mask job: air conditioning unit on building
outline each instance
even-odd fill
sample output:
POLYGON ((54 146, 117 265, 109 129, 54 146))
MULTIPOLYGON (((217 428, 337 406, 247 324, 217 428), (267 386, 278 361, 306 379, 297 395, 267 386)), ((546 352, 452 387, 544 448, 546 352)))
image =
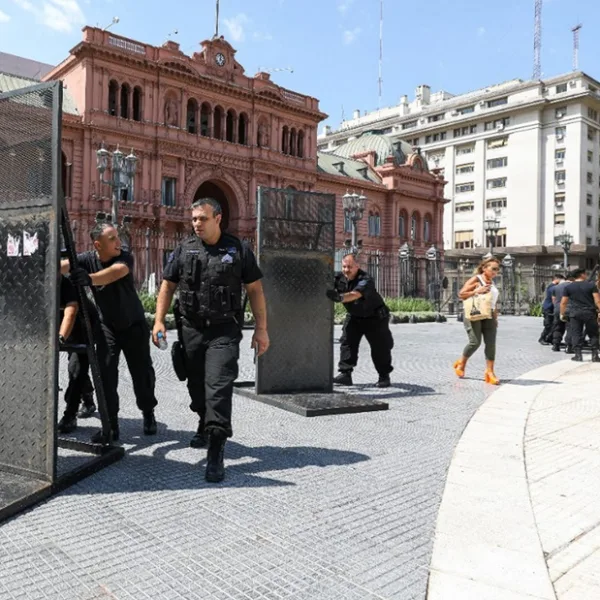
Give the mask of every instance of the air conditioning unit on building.
POLYGON ((564 139, 564 135, 562 134, 560 134, 556 136, 557 141, 563 141, 564 139))
POLYGON ((484 107, 486 106, 486 102, 484 101, 480 101, 479 104, 479 106, 483 108, 484 107))
POLYGON ((459 112, 456 110, 455 110, 450 113, 452 117, 454 117, 459 116, 459 112))
POLYGON ((561 158, 557 158, 556 161, 556 165, 563 165, 564 161, 565 160, 561 158))
POLYGON ((497 131, 500 131, 504 130, 505 126, 504 123, 501 123, 497 125, 496 128, 497 131))
POLYGON ((576 86, 576 80, 570 80, 569 82, 569 86, 572 87, 572 88, 576 86))

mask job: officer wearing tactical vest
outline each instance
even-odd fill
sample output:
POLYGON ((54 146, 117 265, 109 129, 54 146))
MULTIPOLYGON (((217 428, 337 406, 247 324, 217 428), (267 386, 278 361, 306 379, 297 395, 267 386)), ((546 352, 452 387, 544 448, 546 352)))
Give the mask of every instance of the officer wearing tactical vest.
POLYGON ((170 256, 163 274, 163 282, 158 296, 155 322, 153 330, 153 341, 158 347, 158 334, 162 332, 166 339, 165 318, 175 291, 179 286, 179 305, 182 317, 181 330, 181 342, 191 402, 190 408, 200 416, 198 428, 190 443, 193 448, 206 445, 205 433, 209 437, 205 479, 210 482, 221 482, 224 477, 223 455, 226 439, 232 436, 231 418, 233 385, 238 373, 239 344, 242 337, 242 284, 244 284, 256 323, 251 345, 260 357, 269 347, 266 319, 266 305, 261 281, 262 275, 251 249, 236 237, 221 231, 222 208, 213 198, 203 198, 192 203, 192 223, 195 234, 181 243, 170 256))
POLYGON ((357 363, 360 343, 364 335, 371 348, 371 356, 379 377, 376 386, 382 388, 390 387, 390 374, 393 370, 391 352, 394 344, 393 337, 389 328, 389 318, 390 312, 381 296, 376 290, 374 281, 366 272, 359 268, 355 255, 349 254, 342 259, 342 274, 336 277, 334 289, 327 290, 326 295, 331 301, 343 303, 347 313, 340 342, 339 375, 334 378, 334 383, 342 385, 353 385, 352 372, 357 363))

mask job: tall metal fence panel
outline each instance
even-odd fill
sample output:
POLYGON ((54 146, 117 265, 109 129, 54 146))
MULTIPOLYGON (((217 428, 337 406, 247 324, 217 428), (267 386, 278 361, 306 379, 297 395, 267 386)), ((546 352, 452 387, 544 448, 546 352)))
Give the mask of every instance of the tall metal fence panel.
MULTIPOLYGON (((56 451, 55 424, 58 387, 58 350, 57 346, 59 217, 60 129, 62 94, 60 83, 54 82, 0 95, 0 332, 0 469, 49 482, 54 479, 56 467, 56 451)), ((0 472, 0 484, 5 476, 0 472)))
POLYGON ((272 347, 258 362, 256 376, 256 392, 260 394, 300 391, 331 392, 333 388, 333 304, 325 295, 326 290, 333 288, 335 195, 259 187, 257 203, 257 248, 259 265, 264 274, 263 283, 267 300, 269 333, 272 347))

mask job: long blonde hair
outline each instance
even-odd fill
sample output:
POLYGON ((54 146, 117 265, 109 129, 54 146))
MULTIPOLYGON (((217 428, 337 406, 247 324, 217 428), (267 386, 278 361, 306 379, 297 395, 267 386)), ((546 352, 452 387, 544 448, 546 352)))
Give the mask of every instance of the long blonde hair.
POLYGON ((492 263, 496 263, 500 267, 501 263, 499 259, 493 256, 491 256, 481 261, 474 271, 474 275, 481 275, 486 267, 490 264, 492 263))

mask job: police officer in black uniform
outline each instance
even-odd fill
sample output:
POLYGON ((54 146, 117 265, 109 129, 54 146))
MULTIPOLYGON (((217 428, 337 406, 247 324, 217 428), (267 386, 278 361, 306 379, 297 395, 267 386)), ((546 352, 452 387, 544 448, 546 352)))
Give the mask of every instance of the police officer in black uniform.
POLYGON ((355 255, 349 254, 342 259, 342 275, 336 276, 335 289, 327 291, 327 297, 336 302, 342 302, 348 313, 343 326, 343 334, 340 340, 340 360, 338 368, 340 372, 333 382, 342 385, 352 385, 352 372, 357 363, 359 347, 363 334, 367 339, 371 348, 371 356, 379 377, 377 387, 390 387, 390 374, 393 370, 391 352, 394 344, 393 337, 389 328, 389 310, 380 294, 376 291, 373 279, 364 271, 360 269, 355 255))
POLYGON ((179 304, 182 316, 181 340, 191 402, 190 409, 199 415, 199 428, 189 444, 194 448, 206 445, 205 433, 209 436, 205 479, 210 482, 221 482, 224 477, 223 455, 226 439, 232 436, 231 420, 233 384, 238 375, 239 344, 242 337, 242 284, 244 284, 256 322, 252 345, 259 357, 269 348, 266 320, 266 307, 261 280, 262 275, 250 248, 234 236, 221 231, 222 208, 213 198, 203 198, 192 203, 192 223, 195 234, 181 243, 169 257, 157 301, 156 318, 153 330, 153 341, 158 347, 158 333, 166 337, 165 318, 175 291, 179 286, 179 304))

